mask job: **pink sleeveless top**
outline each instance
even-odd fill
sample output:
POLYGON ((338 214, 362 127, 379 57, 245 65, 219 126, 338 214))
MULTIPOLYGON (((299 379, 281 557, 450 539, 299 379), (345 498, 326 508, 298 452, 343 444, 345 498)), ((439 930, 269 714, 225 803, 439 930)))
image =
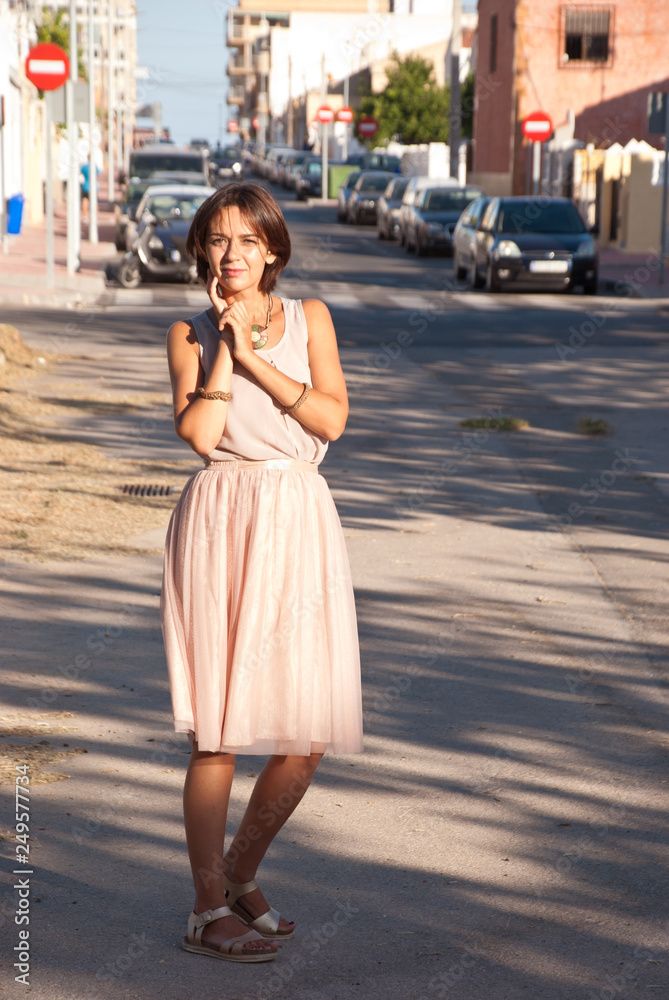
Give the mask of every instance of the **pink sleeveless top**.
MULTIPOLYGON (((232 398, 228 405, 226 424, 221 440, 208 458, 215 461, 236 460, 264 460, 280 458, 291 458, 318 464, 323 460, 329 442, 306 428, 292 415, 284 413, 283 408, 246 368, 234 360, 231 389, 232 398)), ((301 300, 282 298, 285 326, 283 336, 274 347, 257 352, 266 362, 299 382, 312 382, 307 353, 307 326, 301 300)), ((220 336, 208 313, 204 311, 190 319, 198 340, 201 363, 206 377, 213 366, 220 336)))

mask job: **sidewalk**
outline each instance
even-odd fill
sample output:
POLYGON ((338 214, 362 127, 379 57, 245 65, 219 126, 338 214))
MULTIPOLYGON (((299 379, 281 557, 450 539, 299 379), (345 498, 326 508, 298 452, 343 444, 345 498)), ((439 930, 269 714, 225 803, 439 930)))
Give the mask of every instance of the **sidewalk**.
POLYGON ((117 255, 114 239, 115 224, 113 205, 109 203, 107 177, 101 174, 99 178, 98 229, 98 244, 89 243, 88 223, 82 221, 81 260, 80 270, 74 275, 67 274, 67 225, 65 204, 56 210, 54 229, 55 280, 53 289, 46 288, 46 226, 24 226, 20 235, 9 236, 9 251, 6 255, 0 250, 0 303, 51 306, 68 306, 97 302, 105 291, 105 263, 117 255))
POLYGON ((660 270, 657 252, 650 250, 643 254, 630 254, 612 247, 604 247, 599 250, 600 274, 600 288, 604 294, 627 294, 639 298, 669 298, 669 263, 667 264, 664 284, 660 285, 660 270))

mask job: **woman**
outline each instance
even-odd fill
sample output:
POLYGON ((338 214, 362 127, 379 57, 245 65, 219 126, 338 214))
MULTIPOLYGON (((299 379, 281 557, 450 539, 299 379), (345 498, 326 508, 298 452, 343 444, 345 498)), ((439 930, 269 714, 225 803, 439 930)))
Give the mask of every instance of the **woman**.
POLYGON ((176 730, 188 733, 193 749, 183 791, 186 838, 195 887, 195 908, 189 919, 184 949, 230 960, 252 962, 274 960, 279 941, 293 936, 295 927, 269 906, 255 880, 256 869, 277 833, 300 801, 325 750, 346 754, 362 750, 359 653, 352 586, 342 529, 327 484, 317 471, 330 441, 341 436, 349 410, 332 321, 322 301, 281 299, 270 294, 290 255, 290 240, 281 211, 269 192, 255 184, 231 184, 217 191, 198 209, 189 233, 187 251, 195 260, 212 304, 208 310, 170 327, 167 340, 176 432, 206 463, 186 485, 170 523, 166 543, 161 611, 176 730), (223 853, 228 803, 237 753, 271 755, 256 783, 241 824, 227 853, 223 853))

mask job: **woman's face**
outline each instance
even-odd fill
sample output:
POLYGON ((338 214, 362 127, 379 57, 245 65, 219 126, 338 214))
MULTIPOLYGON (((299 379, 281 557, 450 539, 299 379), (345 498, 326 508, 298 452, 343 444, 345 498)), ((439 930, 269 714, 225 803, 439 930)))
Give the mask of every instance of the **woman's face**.
POLYGON ((238 292, 251 288, 256 289, 265 269, 266 264, 271 264, 277 257, 268 250, 266 245, 245 220, 237 206, 230 206, 221 210, 210 222, 206 247, 209 267, 225 291, 238 292))

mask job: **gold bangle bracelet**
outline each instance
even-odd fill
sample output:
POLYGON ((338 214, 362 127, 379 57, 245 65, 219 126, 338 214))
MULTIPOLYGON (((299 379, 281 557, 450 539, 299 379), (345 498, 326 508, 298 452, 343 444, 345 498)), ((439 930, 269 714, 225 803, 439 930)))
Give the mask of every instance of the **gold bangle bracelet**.
POLYGON ((304 388, 302 393, 295 403, 290 406, 284 408, 285 412, 289 413, 295 410, 305 402, 311 391, 312 387, 308 382, 303 383, 304 388))
POLYGON ((203 387, 199 387, 196 392, 197 397, 210 400, 230 401, 232 398, 232 393, 218 390, 212 391, 206 391, 203 387))

